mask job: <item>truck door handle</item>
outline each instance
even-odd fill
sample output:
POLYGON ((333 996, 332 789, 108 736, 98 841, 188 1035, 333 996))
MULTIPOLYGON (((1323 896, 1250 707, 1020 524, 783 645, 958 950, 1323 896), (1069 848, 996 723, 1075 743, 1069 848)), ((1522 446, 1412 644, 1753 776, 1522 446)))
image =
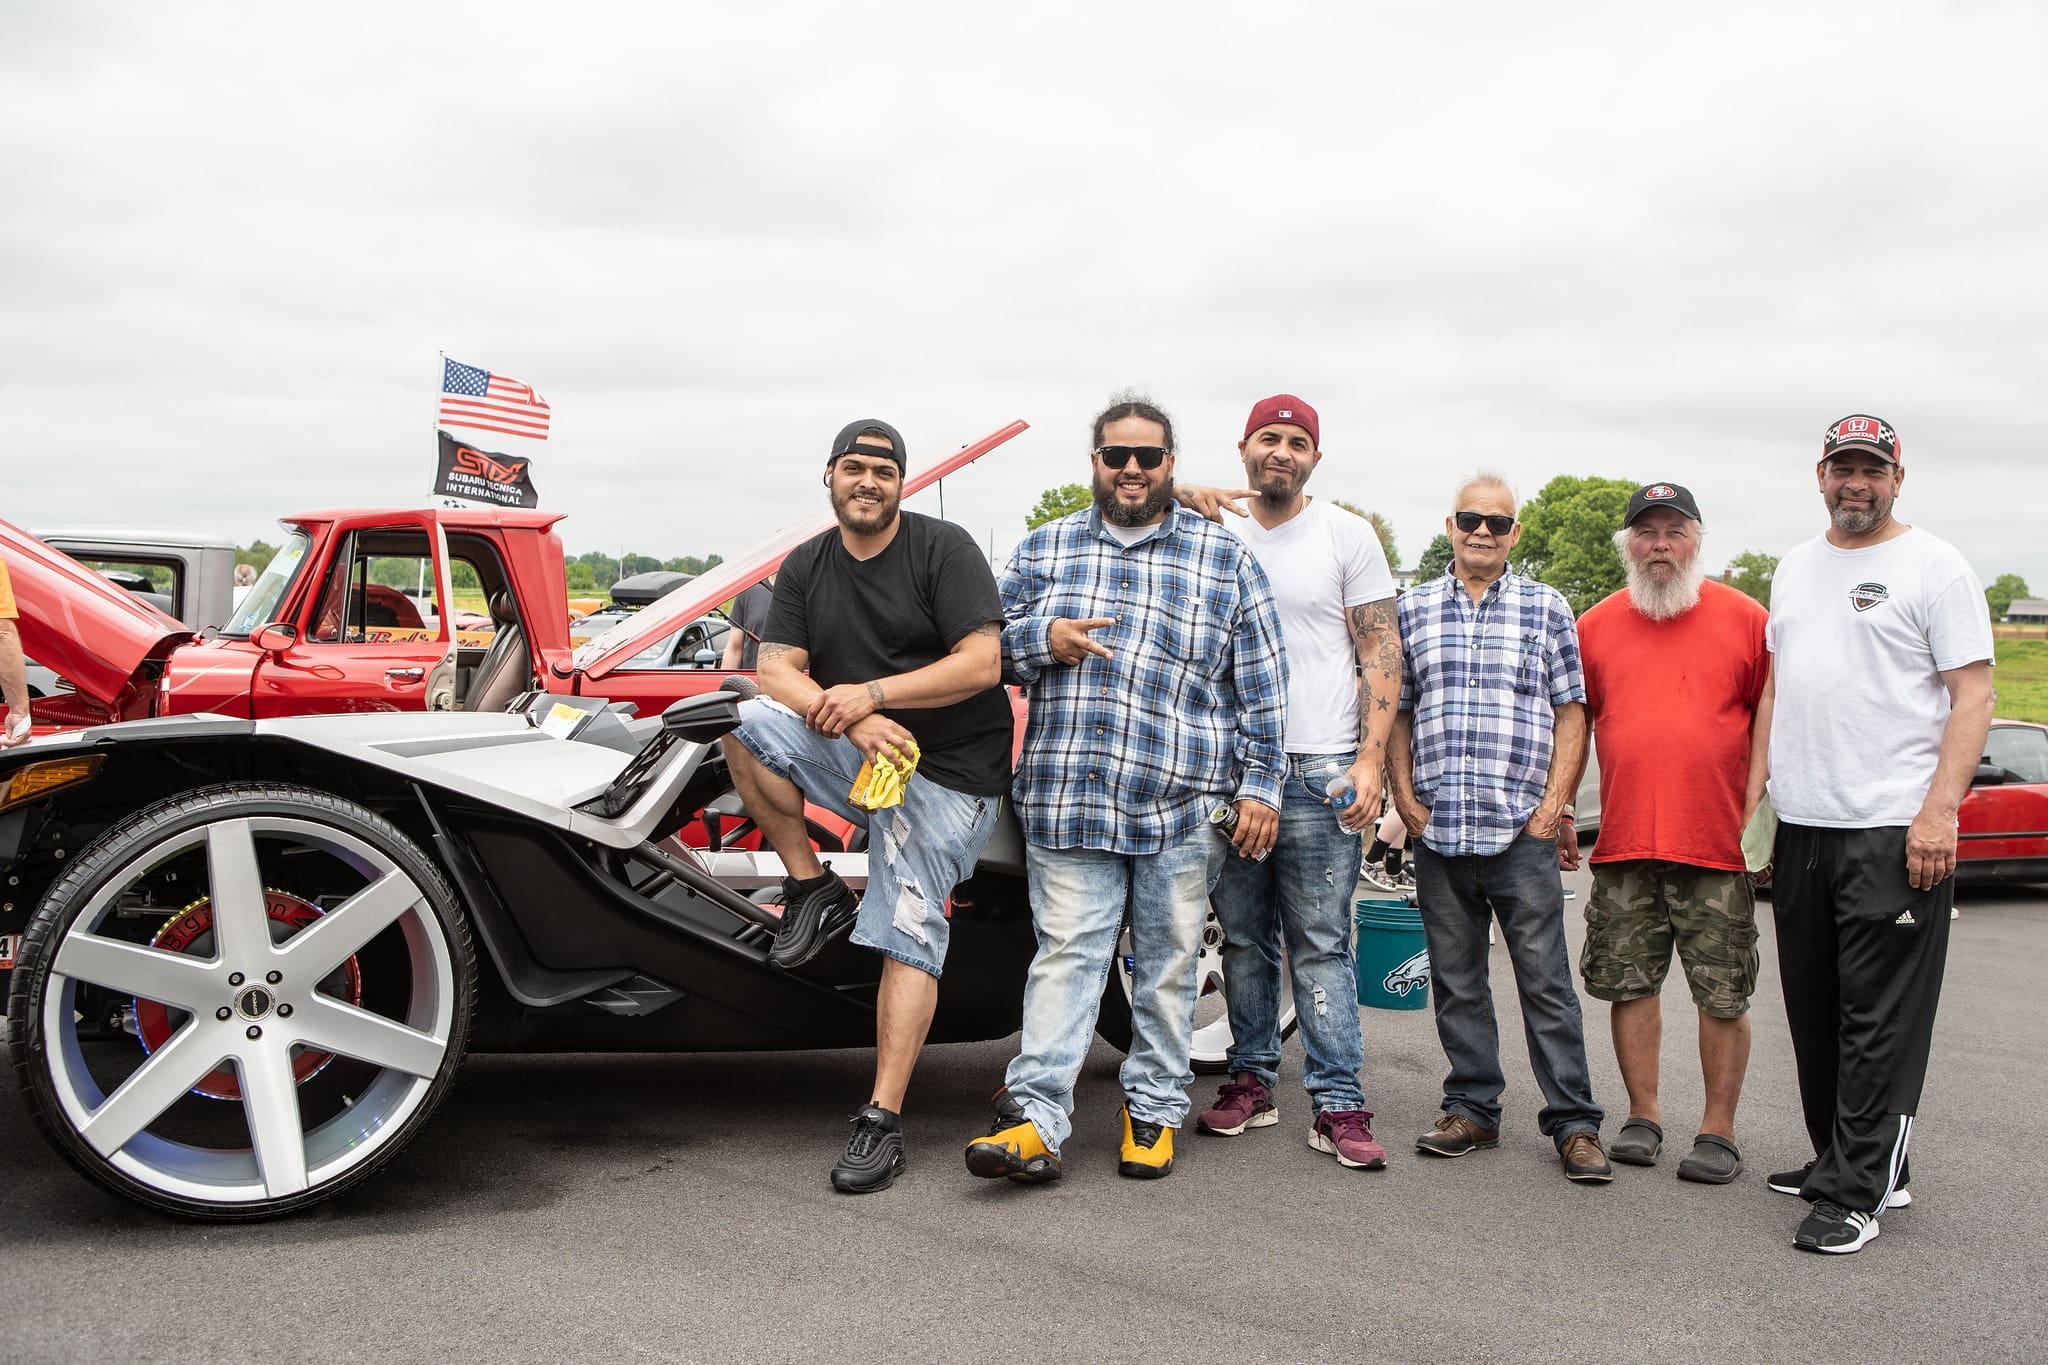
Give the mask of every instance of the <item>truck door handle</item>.
POLYGON ((426 670, 419 666, 386 669, 385 677, 398 682, 418 682, 424 679, 426 670))

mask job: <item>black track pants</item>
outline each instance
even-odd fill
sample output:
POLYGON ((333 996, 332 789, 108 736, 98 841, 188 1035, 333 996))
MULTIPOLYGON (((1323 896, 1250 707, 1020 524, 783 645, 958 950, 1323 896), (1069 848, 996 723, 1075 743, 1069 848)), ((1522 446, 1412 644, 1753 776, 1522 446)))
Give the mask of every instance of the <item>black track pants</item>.
POLYGON ((1830 829, 1781 824, 1775 847, 1772 885, 1781 977, 1806 1123, 1817 1157, 1802 1194, 1810 1200, 1828 1199, 1850 1210, 1879 1215, 1892 1188, 1904 1183, 1909 1136, 1925 1078, 1945 961, 1954 891, 1952 876, 1928 891, 1915 891, 1906 879, 1905 828, 1830 829))

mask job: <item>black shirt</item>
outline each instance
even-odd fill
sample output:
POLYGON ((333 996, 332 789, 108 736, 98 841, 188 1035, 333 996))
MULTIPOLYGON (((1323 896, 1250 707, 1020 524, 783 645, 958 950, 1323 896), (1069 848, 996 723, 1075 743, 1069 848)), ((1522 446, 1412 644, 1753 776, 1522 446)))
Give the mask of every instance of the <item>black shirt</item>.
POLYGON ((739 667, 745 670, 754 670, 757 666, 759 644, 769 618, 773 596, 773 588, 764 582, 749 587, 736 597, 729 618, 733 627, 743 634, 742 652, 739 667))
MULTIPOLYGON (((781 567, 763 640, 806 649, 811 678, 823 687, 868 681, 918 669, 947 656, 956 643, 987 623, 1002 624, 1003 616, 994 578, 978 548, 964 530, 949 522, 902 511, 897 533, 885 550, 865 561, 855 559, 845 548, 836 526, 791 551, 781 567)), ((883 713, 910 732, 920 747, 919 774, 951 789, 975 795, 1006 795, 1010 784, 1013 720, 1006 691, 998 684, 966 700, 941 708, 885 709, 883 713)))

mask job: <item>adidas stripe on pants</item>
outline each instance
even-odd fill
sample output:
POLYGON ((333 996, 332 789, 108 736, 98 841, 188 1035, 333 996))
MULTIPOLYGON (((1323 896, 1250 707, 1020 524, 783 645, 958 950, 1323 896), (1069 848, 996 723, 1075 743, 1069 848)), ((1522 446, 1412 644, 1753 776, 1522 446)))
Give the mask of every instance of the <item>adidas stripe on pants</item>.
POLYGON ((1781 977, 1807 1128, 1817 1157, 1802 1194, 1876 1216, 1883 1212, 1887 1195, 1905 1178, 1908 1143, 1927 1068, 1945 961, 1954 891, 1953 876, 1927 891, 1914 890, 1906 878, 1906 828, 1830 829, 1781 824, 1775 847, 1772 885, 1781 977))

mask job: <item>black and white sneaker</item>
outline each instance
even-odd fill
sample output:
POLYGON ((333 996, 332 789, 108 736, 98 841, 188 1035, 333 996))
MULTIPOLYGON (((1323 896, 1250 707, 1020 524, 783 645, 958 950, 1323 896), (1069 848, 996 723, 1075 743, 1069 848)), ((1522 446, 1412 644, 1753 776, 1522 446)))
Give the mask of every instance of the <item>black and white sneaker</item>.
POLYGON ((1875 1217, 1860 1212, 1846 1210, 1831 1201, 1820 1200, 1796 1230, 1793 1244, 1798 1249, 1833 1254, 1853 1254, 1879 1235, 1880 1225, 1875 1217))
MULTIPOLYGON (((1768 1187, 1775 1192, 1795 1196, 1800 1195, 1813 1166, 1814 1162, 1809 1162, 1795 1170, 1776 1173, 1768 1177, 1768 1187)), ((1912 1204, 1913 1198, 1911 1191, 1903 1186, 1891 1190, 1886 1202, 1887 1210, 1903 1208, 1912 1204)))
POLYGON ((811 959, 833 939, 849 930, 857 918, 860 898, 828 865, 821 876, 802 883, 787 877, 784 881, 785 909, 769 956, 774 965, 791 969, 811 959))
POLYGON ((886 1188, 906 1169, 905 1146, 900 1115, 870 1103, 850 1117, 855 1131, 849 1137, 845 1153, 831 1171, 831 1181, 834 1189, 848 1193, 869 1193, 886 1188))

